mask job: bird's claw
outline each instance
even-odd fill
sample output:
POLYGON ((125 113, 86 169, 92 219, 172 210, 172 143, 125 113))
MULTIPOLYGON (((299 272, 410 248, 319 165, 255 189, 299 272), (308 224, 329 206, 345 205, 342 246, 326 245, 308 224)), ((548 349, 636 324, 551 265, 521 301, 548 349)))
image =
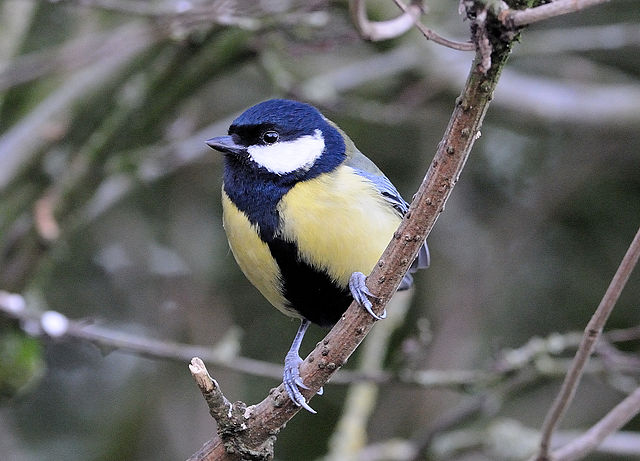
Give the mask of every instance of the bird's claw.
POLYGON ((383 320, 387 317, 386 309, 378 316, 373 310, 373 306, 369 298, 377 299, 377 296, 372 294, 366 285, 366 276, 360 272, 353 272, 349 281, 349 288, 354 300, 364 307, 369 314, 377 320, 383 320))
MULTIPOLYGON (((289 397, 293 402, 294 404, 303 408, 312 413, 316 413, 316 411, 308 405, 306 399, 299 390, 302 389, 309 389, 309 387, 303 383, 299 373, 299 366, 302 362, 302 359, 296 354, 287 354, 285 361, 283 380, 284 387, 289 397)), ((322 387, 318 392, 318 394, 322 394, 322 387)))

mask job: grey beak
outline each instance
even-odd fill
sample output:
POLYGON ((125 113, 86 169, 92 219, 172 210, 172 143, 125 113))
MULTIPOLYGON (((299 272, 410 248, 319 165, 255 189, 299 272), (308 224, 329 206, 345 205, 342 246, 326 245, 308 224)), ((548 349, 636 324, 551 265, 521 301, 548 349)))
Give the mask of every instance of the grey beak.
POLYGON ((246 146, 235 143, 232 136, 225 136, 215 137, 210 139, 206 141, 206 144, 213 149, 223 153, 238 155, 246 152, 246 146))

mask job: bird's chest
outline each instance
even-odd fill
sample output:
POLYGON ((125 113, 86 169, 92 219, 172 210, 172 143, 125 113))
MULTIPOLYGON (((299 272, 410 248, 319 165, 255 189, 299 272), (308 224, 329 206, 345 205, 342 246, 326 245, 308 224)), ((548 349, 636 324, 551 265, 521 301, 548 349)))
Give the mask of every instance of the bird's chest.
POLYGON ((257 213, 243 203, 256 204, 259 194, 250 197, 245 195, 239 204, 223 191, 223 213, 224 225, 232 251, 240 267, 247 277, 276 308, 289 315, 301 316, 321 325, 330 325, 336 322, 351 301, 348 285, 349 278, 354 271, 369 273, 385 249, 400 221, 399 217, 368 180, 352 173, 348 167, 339 167, 335 172, 297 183, 271 207, 272 201, 267 201, 257 213))
POLYGON ((341 286, 346 286, 350 276, 355 270, 366 274, 370 272, 389 242, 400 221, 399 217, 368 180, 351 172, 350 167, 339 167, 334 173, 319 176, 311 180, 299 183, 284 195, 277 208, 280 219, 279 235, 283 240, 296 243, 299 257, 312 266, 324 271, 341 286))

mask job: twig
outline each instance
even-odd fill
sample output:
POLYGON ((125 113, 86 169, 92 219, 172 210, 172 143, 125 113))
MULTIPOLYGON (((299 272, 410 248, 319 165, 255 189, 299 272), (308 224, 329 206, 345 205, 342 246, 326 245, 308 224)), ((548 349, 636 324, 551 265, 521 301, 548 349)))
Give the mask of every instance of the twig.
POLYGON ((252 409, 241 402, 231 403, 223 394, 218 384, 209 374, 202 360, 195 356, 190 362, 189 369, 207 404, 211 415, 218 424, 217 432, 225 444, 225 451, 227 459, 240 460, 269 460, 273 458, 275 435, 268 436, 257 448, 250 448, 239 442, 234 436, 236 432, 244 430, 244 421, 251 417, 252 409))
POLYGON ((56 311, 41 312, 29 310, 23 297, 17 294, 0 291, 0 313, 19 320, 25 329, 33 334, 49 333, 50 329, 47 325, 47 314, 63 320, 65 326, 64 330, 57 330, 56 339, 82 339, 105 349, 112 349, 141 356, 146 358, 175 360, 183 363, 195 356, 203 357, 209 362, 217 366, 252 375, 281 380, 282 376, 281 366, 267 362, 238 356, 235 353, 238 333, 232 330, 216 346, 204 347, 147 338, 90 324, 85 321, 71 319, 56 311))
POLYGON ((232 408, 231 402, 225 397, 216 381, 211 378, 202 360, 195 356, 190 362, 189 369, 196 383, 209 407, 211 415, 217 420, 224 421, 230 416, 232 408))
MULTIPOLYGON (((217 367, 249 375, 281 381, 282 377, 282 365, 237 355, 236 351, 239 333, 233 328, 216 344, 211 346, 193 345, 149 338, 136 334, 130 334, 111 327, 100 326, 82 319, 76 320, 54 311, 46 311, 64 320, 66 329, 58 334, 57 339, 77 339, 89 342, 100 348, 114 350, 152 359, 171 360, 183 363, 196 356, 217 367)), ((570 332, 562 335, 555 333, 545 338, 534 338, 518 349, 506 350, 487 371, 479 370, 432 369, 420 370, 401 370, 397 373, 378 369, 342 370, 332 378, 331 385, 342 385, 363 382, 378 384, 398 383, 402 385, 433 389, 443 388, 452 389, 467 388, 471 386, 491 386, 504 376, 523 369, 543 355, 559 354, 579 344, 579 334, 570 332)), ((25 329, 33 333, 46 332, 43 323, 44 312, 29 310, 24 299, 21 295, 0 291, 0 314, 19 320, 25 329)), ((627 329, 609 331, 605 335, 609 342, 618 342, 640 339, 640 326, 627 329)), ((620 362, 615 355, 611 371, 632 373, 635 369, 630 366, 629 360, 620 362)), ((605 352, 610 356, 618 351, 610 346, 605 352)), ((546 376, 556 376, 548 371, 539 370, 546 376)), ((597 373, 602 368, 595 368, 597 373)))
POLYGON ((404 34, 413 27, 415 21, 417 21, 422 11, 418 4, 413 3, 407 7, 403 7, 403 14, 393 19, 385 21, 369 21, 366 10, 366 0, 351 0, 349 3, 352 19, 361 37, 366 40, 373 41, 378 41, 387 40, 398 37, 404 34))
POLYGON ((587 362, 595 347, 597 341, 601 335, 603 328, 640 256, 640 228, 628 249, 598 307, 586 327, 582 340, 571 367, 553 404, 546 416, 541 431, 542 435, 540 445, 540 451, 536 459, 538 461, 548 461, 551 437, 557 425, 563 417, 574 396, 587 362))
MULTIPOLYGON (((425 38, 443 46, 460 51, 474 51, 476 47, 472 42, 458 42, 447 39, 438 34, 425 26, 420 21, 419 16, 414 19, 414 25, 418 28, 425 38)), ((400 0, 394 0, 397 6, 406 13, 408 12, 408 7, 400 0)))
POLYGON ((585 8, 608 2, 610 0, 557 0, 537 7, 520 10, 504 9, 498 14, 498 18, 509 28, 519 27, 566 14, 576 12, 585 8))
POLYGON ((622 427, 633 418, 636 414, 640 413, 640 388, 637 389, 616 406, 604 417, 583 434, 579 437, 552 453, 551 459, 555 461, 571 461, 580 459, 597 448, 600 443, 608 436, 622 427))
MULTIPOLYGON (((636 431, 616 431, 608 435, 593 451, 600 453, 621 456, 634 457, 626 459, 639 459, 640 455, 640 434, 636 431)), ((554 436, 554 442, 562 444, 567 443, 576 442, 584 433, 568 430, 570 431, 558 431, 554 436)))

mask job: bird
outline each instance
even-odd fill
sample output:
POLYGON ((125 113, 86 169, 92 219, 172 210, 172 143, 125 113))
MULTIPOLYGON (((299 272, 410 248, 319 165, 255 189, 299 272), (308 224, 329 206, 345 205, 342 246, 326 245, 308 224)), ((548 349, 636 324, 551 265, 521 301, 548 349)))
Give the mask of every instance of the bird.
MULTIPOLYGON (((326 328, 334 325, 354 299, 376 319, 385 318, 386 311, 377 316, 369 298, 375 298, 365 284, 367 277, 391 240, 409 206, 391 182, 375 164, 357 149, 353 141, 333 122, 312 105, 288 99, 270 99, 248 108, 231 123, 227 135, 208 139, 205 144, 223 154, 222 219, 230 248, 238 265, 247 278, 275 308, 288 316, 300 319, 300 325, 284 361, 283 383, 288 396, 297 405, 315 414, 300 391, 308 388, 300 377, 299 366, 302 362, 299 351, 310 322, 326 328)), ((399 286, 399 290, 409 289, 413 281, 411 273, 429 266, 430 258, 426 241, 399 286)))

